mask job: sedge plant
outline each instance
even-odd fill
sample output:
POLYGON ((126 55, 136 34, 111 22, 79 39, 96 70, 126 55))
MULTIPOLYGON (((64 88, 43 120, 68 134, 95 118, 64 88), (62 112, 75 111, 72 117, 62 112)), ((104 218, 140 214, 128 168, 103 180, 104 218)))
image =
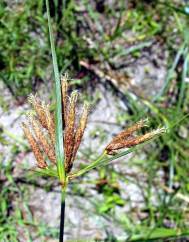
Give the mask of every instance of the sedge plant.
POLYGON ((78 92, 74 91, 68 96, 69 83, 69 79, 67 75, 60 76, 58 68, 54 42, 51 25, 50 18, 48 0, 46 0, 48 23, 54 73, 55 83, 55 112, 51 111, 50 104, 45 104, 45 102, 37 97, 37 95, 29 95, 29 101, 33 107, 33 111, 27 115, 27 120, 21 125, 35 157, 37 166, 34 171, 44 176, 50 176, 58 179, 61 189, 61 205, 60 234, 59 241, 63 242, 64 228, 65 202, 66 189, 70 181, 86 173, 95 168, 109 164, 109 162, 124 156, 138 149, 139 145, 161 134, 166 132, 166 128, 159 128, 141 135, 135 135, 136 132, 140 130, 148 124, 147 118, 132 125, 115 136, 109 144, 104 149, 98 158, 79 170, 72 171, 72 168, 75 161, 77 152, 81 143, 87 123, 89 111, 89 105, 84 102, 82 112, 77 111, 78 92), (80 118, 77 117, 76 113, 81 113, 80 118))

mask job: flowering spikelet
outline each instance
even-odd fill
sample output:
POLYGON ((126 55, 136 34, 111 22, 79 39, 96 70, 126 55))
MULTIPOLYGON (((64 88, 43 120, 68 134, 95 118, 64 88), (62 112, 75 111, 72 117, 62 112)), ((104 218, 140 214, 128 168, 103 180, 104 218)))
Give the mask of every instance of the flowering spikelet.
POLYGON ((72 165, 71 163, 73 150, 74 146, 75 132, 76 107, 76 105, 78 94, 75 90, 74 92, 72 92, 70 99, 70 103, 67 115, 67 120, 65 128, 64 141, 65 159, 65 166, 66 170, 69 170, 72 165))
POLYGON ((32 105, 37 115, 38 119, 40 123, 48 132, 50 136, 51 141, 55 144, 55 125, 54 118, 50 112, 49 107, 49 105, 46 105, 33 95, 31 94, 28 99, 29 101, 32 105))
POLYGON ((67 110, 67 98, 68 84, 67 80, 68 78, 66 74, 62 76, 61 79, 62 94, 63 110, 63 116, 64 126, 66 126, 67 110))
POLYGON ((32 93, 28 98, 29 101, 32 105, 35 111, 42 126, 47 129, 47 123, 46 116, 44 108, 44 106, 40 100, 36 98, 36 95, 35 97, 32 93))
POLYGON ((111 143, 117 142, 122 140, 125 139, 126 139, 132 135, 135 131, 139 130, 143 127, 147 126, 148 119, 143 119, 145 120, 141 120, 135 124, 126 129, 121 132, 116 136, 113 139, 111 143))
POLYGON ((54 148, 52 145, 50 145, 41 128, 39 123, 35 118, 31 117, 30 118, 31 127, 32 127, 36 137, 40 145, 47 156, 51 162, 55 164, 56 162, 56 158, 54 148))
MULTIPOLYGON (((52 163, 57 165, 57 172, 61 164, 56 160, 55 147, 56 142, 55 137, 55 119, 50 111, 49 105, 47 105, 33 95, 30 95, 29 99, 35 111, 34 115, 29 117, 29 125, 24 122, 22 126, 26 137, 36 158, 38 167, 42 169, 48 168, 45 173, 50 171, 52 176, 56 175, 55 170, 51 170, 52 167, 48 167, 48 164, 44 158, 48 158, 52 163)), ((84 104, 82 113, 77 124, 76 112, 76 108, 78 96, 78 92, 74 91, 68 97, 68 76, 64 75, 61 80, 62 96, 62 111, 64 135, 63 136, 64 141, 63 143, 64 155, 64 163, 65 179, 74 177, 73 173, 70 174, 78 150, 82 140, 87 123, 89 108, 88 104, 84 104)), ((107 146, 102 156, 94 162, 92 166, 88 165, 88 169, 92 169, 94 164, 97 165, 97 160, 99 163, 104 161, 102 157, 107 154, 112 156, 118 150, 135 146, 151 139, 156 136, 166 132, 166 128, 161 128, 147 133, 143 135, 136 136, 134 133, 147 125, 147 119, 138 122, 116 135, 107 146)), ((89 170, 82 169, 80 175, 89 170)), ((79 172, 74 175, 79 174, 79 172)))
POLYGON ((137 136, 135 137, 131 136, 132 133, 140 129, 145 126, 146 126, 144 120, 142 121, 140 121, 126 130, 121 132, 121 133, 116 136, 105 149, 107 153, 111 155, 112 154, 116 151, 120 149, 127 148, 134 146, 135 146, 144 142, 151 139, 157 135, 167 132, 165 128, 158 129, 147 133, 143 135, 137 136))
POLYGON ((47 163, 45 161, 43 156, 41 152, 38 144, 34 137, 30 131, 30 129, 28 125, 25 124, 27 123, 22 123, 22 127, 25 135, 28 140, 29 143, 34 154, 35 158, 36 158, 38 167, 43 169, 47 167, 47 163))
MULTIPOLYGON (((42 168, 46 168, 47 164, 44 159, 41 151, 42 149, 44 153, 54 165, 56 163, 55 146, 55 125, 54 118, 51 113, 48 105, 47 105, 33 95, 29 95, 29 100, 33 107, 36 113, 36 116, 29 116, 30 127, 33 133, 33 135, 25 123, 23 126, 24 132, 29 142, 34 153, 39 167, 42 168)), ((64 132, 64 144, 65 160, 64 164, 66 173, 70 172, 80 144, 86 127, 89 106, 86 104, 84 104, 83 111, 78 125, 76 125, 76 108, 78 93, 75 91, 72 92, 70 98, 67 93, 68 89, 67 75, 62 77, 62 94, 63 108, 64 132)))
POLYGON ((46 118, 47 128, 50 138, 51 142, 55 145, 55 124, 53 115, 51 114, 49 110, 49 106, 47 105, 45 106, 44 104, 44 109, 46 118))
POLYGON ((79 147, 84 133, 84 131, 86 127, 88 115, 89 110, 89 106, 88 104, 84 104, 83 109, 83 110, 80 120, 79 125, 76 132, 75 137, 75 142, 73 150, 72 161, 73 162, 74 160, 79 147))
POLYGON ((88 112, 88 105, 85 104, 83 110, 80 120, 78 125, 76 125, 76 107, 78 95, 79 94, 75 91, 72 92, 70 98, 68 95, 68 77, 66 74, 61 78, 62 92, 63 109, 64 131, 64 140, 65 162, 65 169, 66 173, 70 172, 73 165, 74 160, 82 139, 84 131, 86 127, 88 112))
POLYGON ((61 77, 62 96, 63 108, 64 135, 64 141, 65 163, 65 169, 66 173, 70 172, 80 144, 86 126, 88 113, 88 109, 87 105, 84 105, 83 113, 82 114, 79 123, 79 125, 76 125, 76 107, 78 95, 79 94, 75 91, 72 92, 70 98, 68 95, 68 75, 66 74, 61 77))

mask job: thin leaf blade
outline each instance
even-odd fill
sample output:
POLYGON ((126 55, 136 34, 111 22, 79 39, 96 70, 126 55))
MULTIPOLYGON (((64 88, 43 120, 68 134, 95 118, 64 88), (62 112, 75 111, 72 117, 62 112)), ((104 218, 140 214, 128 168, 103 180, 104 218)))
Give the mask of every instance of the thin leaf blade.
POLYGON ((49 7, 49 3, 48 0, 46 0, 47 15, 48 19, 48 24, 50 41, 52 58, 55 81, 55 88, 56 108, 56 112, 55 116, 56 126, 56 146, 55 148, 56 152, 57 168, 60 181, 64 182, 65 180, 64 158, 63 141, 63 130, 62 111, 62 103, 61 90, 60 77, 58 67, 54 41, 51 23, 49 7))

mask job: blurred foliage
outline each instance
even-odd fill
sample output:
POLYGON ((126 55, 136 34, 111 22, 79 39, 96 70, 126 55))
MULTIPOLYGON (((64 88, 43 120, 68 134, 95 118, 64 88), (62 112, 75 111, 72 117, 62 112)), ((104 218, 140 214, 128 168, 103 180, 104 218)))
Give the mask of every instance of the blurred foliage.
POLYGON ((36 5, 33 1, 28 1, 24 4, 15 4, 12 8, 5 3, 5 1, 1 1, 0 6, 0 37, 1 41, 0 50, 0 66, 1 72, 0 77, 8 87, 14 97, 16 98, 27 95, 32 89, 32 88, 36 86, 37 82, 43 79, 45 75, 45 67, 47 63, 49 52, 48 54, 48 49, 47 44, 44 43, 44 39, 46 39, 46 35, 47 31, 45 26, 47 21, 41 16, 40 1, 36 5))
MULTIPOLYGON (((177 14, 174 7, 166 2, 152 1, 150 3, 143 1, 135 3, 135 1, 131 1, 129 5, 125 4, 125 1, 121 1, 116 5, 117 10, 111 9, 106 2, 97 2, 95 7, 84 0, 81 5, 77 5, 74 0, 68 1, 51 1, 51 14, 54 20, 54 32, 56 36, 56 48, 61 73, 68 69, 75 73, 80 69, 79 61, 83 59, 88 59, 92 62, 101 61, 106 62, 115 67, 114 59, 131 54, 135 57, 139 56, 142 49, 150 45, 147 41, 152 38, 160 36, 169 42, 174 37, 178 36, 178 31, 174 31, 174 21, 172 21, 167 12, 177 14), (120 37, 130 44, 138 43, 136 46, 125 49, 124 45, 116 45, 120 37), (111 19, 114 19, 115 24, 111 26, 111 19), (127 38, 127 31, 132 33, 127 38), (81 8, 82 4, 87 10, 81 8), (175 35, 172 36, 173 30, 175 35), (111 51, 108 50, 113 47, 111 51)), ((8 87, 14 97, 18 99, 22 96, 29 94, 41 82, 45 82, 48 76, 47 69, 51 62, 47 31, 47 21, 45 11, 44 1, 42 0, 35 2, 28 0, 21 2, 10 4, 5 0, 0 2, 0 36, 1 40, 0 53, 0 69, 1 71, 0 78, 8 87)), ((188 31, 182 31, 184 34, 188 36, 188 31)))
MULTIPOLYGON (((1 41, 0 52, 0 67, 1 71, 0 78, 6 85, 9 89, 12 95, 17 99, 22 96, 28 95, 31 91, 36 89, 37 85, 41 82, 45 82, 48 76, 47 69, 51 62, 50 55, 51 57, 48 39, 48 35, 47 20, 45 14, 44 2, 42 0, 35 2, 28 0, 27 1, 13 4, 13 6, 9 5, 6 1, 1 1, 0 6, 0 37, 1 41)), ((81 54, 82 43, 76 32, 77 24, 74 12, 74 2, 70 1, 64 12, 64 16, 61 19, 61 24, 57 24, 58 28, 57 31, 57 52, 59 61, 59 65, 64 71, 73 61, 74 67, 78 66, 78 59, 81 54)), ((57 22, 57 18, 55 14, 54 18, 56 24, 57 22)))

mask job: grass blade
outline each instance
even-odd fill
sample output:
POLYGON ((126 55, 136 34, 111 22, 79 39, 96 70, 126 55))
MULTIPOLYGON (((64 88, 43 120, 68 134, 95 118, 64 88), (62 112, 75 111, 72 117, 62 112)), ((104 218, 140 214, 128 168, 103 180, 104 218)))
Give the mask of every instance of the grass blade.
POLYGON ((58 176, 58 174, 56 173, 57 172, 49 169, 45 170, 46 169, 42 170, 44 169, 32 169, 31 171, 35 172, 35 174, 41 176, 45 176, 49 177, 49 176, 57 178, 58 176))
POLYGON ((165 82, 160 91, 153 99, 152 101, 154 102, 156 101, 166 92, 170 82, 173 76, 174 71, 178 64, 180 59, 183 54, 185 48, 185 44, 186 43, 182 44, 177 53, 174 61, 171 67, 168 72, 166 77, 165 82))
POLYGON ((49 33, 51 48, 52 57, 54 73, 55 81, 55 88, 56 108, 56 113, 55 117, 56 125, 56 152, 57 168, 60 181, 64 182, 65 180, 64 160, 63 140, 63 131, 62 112, 62 103, 61 90, 60 77, 58 67, 54 41, 51 23, 49 7, 49 3, 48 0, 46 0, 46 4, 48 21, 49 33))
POLYGON ((187 229, 183 229, 183 231, 175 229, 159 228, 155 228, 150 230, 150 228, 141 228, 141 229, 143 232, 141 234, 137 235, 132 235, 129 241, 150 241, 160 239, 162 240, 164 237, 164 239, 169 238, 177 238, 189 235, 189 230, 187 229))
POLYGON ((178 13, 183 14, 187 16, 188 16, 188 14, 182 6, 180 7, 178 7, 172 4, 167 3, 166 1, 164 2, 158 1, 158 5, 159 4, 163 5, 172 10, 178 13))
POLYGON ((180 112, 180 108, 181 109, 184 98, 185 88, 186 84, 186 80, 188 71, 188 66, 189 60, 188 62, 189 58, 188 52, 188 48, 187 46, 186 51, 185 58, 183 66, 182 77, 180 88, 179 100, 178 101, 177 108, 177 112, 180 112))

